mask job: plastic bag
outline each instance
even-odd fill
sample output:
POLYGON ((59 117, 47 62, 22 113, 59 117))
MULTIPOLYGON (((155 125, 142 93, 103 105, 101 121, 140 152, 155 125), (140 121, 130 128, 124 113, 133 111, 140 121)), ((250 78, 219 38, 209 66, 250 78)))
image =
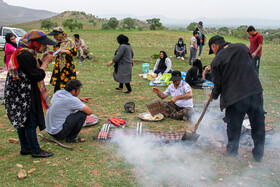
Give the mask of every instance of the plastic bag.
POLYGON ((169 85, 173 82, 168 80, 171 78, 172 74, 170 73, 164 73, 160 78, 159 80, 165 84, 165 85, 169 85))

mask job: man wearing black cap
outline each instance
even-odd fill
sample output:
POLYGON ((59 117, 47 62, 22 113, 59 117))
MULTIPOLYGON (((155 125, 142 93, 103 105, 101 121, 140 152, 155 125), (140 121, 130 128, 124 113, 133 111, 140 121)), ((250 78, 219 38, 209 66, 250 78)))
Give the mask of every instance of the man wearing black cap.
POLYGON ((223 37, 216 35, 209 40, 209 54, 213 53, 216 55, 211 64, 212 79, 214 83, 214 87, 210 95, 210 99, 217 99, 220 95, 220 106, 221 110, 226 109, 225 114, 225 118, 223 119, 227 124, 228 145, 227 146, 227 155, 232 156, 237 156, 238 152, 240 133, 242 124, 245 114, 247 114, 249 118, 252 130, 251 132, 254 143, 254 147, 252 151, 255 161, 260 162, 262 159, 264 151, 265 131, 265 127, 264 123, 265 119, 263 105, 262 86, 255 71, 251 53, 249 49, 243 44, 239 43, 233 44, 225 42, 223 37))
POLYGON ((187 83, 182 81, 181 72, 176 70, 172 72, 172 76, 170 79, 173 83, 169 85, 165 92, 161 92, 157 87, 153 87, 153 92, 157 93, 158 97, 164 99, 171 94, 172 98, 169 103, 164 103, 167 112, 169 117, 174 119, 181 120, 189 120, 193 112, 193 94, 190 85, 187 83))

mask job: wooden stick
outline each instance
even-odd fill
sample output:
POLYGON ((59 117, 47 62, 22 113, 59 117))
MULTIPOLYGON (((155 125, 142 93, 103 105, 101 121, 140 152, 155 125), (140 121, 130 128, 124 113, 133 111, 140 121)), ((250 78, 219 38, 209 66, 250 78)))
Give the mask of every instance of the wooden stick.
POLYGON ((54 139, 43 136, 45 135, 39 134, 37 135, 39 136, 43 139, 48 140, 48 141, 56 143, 60 146, 67 149, 71 149, 71 150, 74 148, 66 145, 65 145, 54 139))

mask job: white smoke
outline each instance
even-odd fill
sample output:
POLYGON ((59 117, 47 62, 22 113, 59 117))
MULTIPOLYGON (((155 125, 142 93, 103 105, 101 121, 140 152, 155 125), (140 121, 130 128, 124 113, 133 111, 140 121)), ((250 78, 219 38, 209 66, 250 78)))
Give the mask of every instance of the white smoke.
POLYGON ((192 146, 181 143, 163 144, 144 141, 145 137, 143 137, 138 139, 134 137, 121 135, 113 139, 113 142, 117 143, 119 146, 118 154, 122 155, 128 162, 134 166, 134 173, 136 176, 140 185, 143 186, 187 186, 190 184, 202 184, 211 177, 211 165, 209 163, 207 158, 202 156, 204 153, 200 150, 192 146))

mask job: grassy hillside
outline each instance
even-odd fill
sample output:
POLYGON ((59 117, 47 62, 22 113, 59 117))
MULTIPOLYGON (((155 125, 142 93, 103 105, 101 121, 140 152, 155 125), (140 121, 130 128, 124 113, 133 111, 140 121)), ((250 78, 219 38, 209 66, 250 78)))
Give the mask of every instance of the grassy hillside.
MULTIPOLYGON (((91 138, 97 136, 100 128, 109 117, 125 117, 128 121, 127 130, 135 130, 139 114, 147 111, 146 104, 158 98, 152 91, 152 87, 148 85, 148 81, 138 76, 142 71, 142 63, 149 63, 152 69, 156 60, 151 58, 152 54, 164 49, 171 58, 173 70, 187 71, 190 67, 187 60, 181 61, 174 58, 173 49, 179 37, 183 37, 187 45, 189 54, 189 44, 191 33, 175 31, 108 31, 90 29, 76 30, 72 33, 66 29, 67 33, 72 37, 74 33, 79 33, 89 47, 94 56, 91 60, 86 60, 83 64, 75 63, 79 78, 83 84, 80 96, 88 96, 94 99, 87 104, 93 109, 95 115, 99 117, 100 121, 98 125, 82 129, 80 136, 86 138, 87 142, 80 144, 66 144, 75 147, 72 151, 60 147, 52 143, 43 140, 39 141, 43 149, 54 152, 55 156, 44 159, 35 159, 29 156, 19 156, 20 148, 19 144, 8 143, 9 138, 18 138, 15 130, 10 123, 5 112, 4 105, 0 105, 0 167, 2 168, 1 181, 2 186, 279 186, 280 182, 279 156, 279 144, 267 144, 263 163, 254 163, 251 153, 251 147, 240 147, 240 152, 237 158, 226 157, 218 153, 224 148, 225 144, 221 145, 209 144, 206 135, 215 135, 224 125, 222 121, 223 113, 219 111, 218 102, 212 102, 199 128, 200 140, 205 140, 205 144, 154 144, 132 139, 126 139, 120 142, 108 143, 100 142, 91 138), (133 95, 125 95, 113 89, 118 85, 112 78, 113 67, 107 67, 106 63, 111 60, 118 46, 116 38, 121 33, 126 34, 135 53, 132 80, 133 95), (15 164, 21 164, 26 171, 37 169, 24 180, 17 179, 17 173, 20 169, 15 164), (123 106, 128 100, 136 103, 136 112, 131 114, 125 112, 123 106)), ((264 44, 260 70, 260 77, 264 90, 264 101, 266 113, 266 123, 276 128, 276 134, 274 138, 279 140, 280 115, 279 111, 280 105, 280 97, 279 88, 280 72, 278 60, 280 58, 279 49, 280 45, 264 44)), ((191 127, 190 122, 178 121, 166 118, 159 122, 143 122, 144 131, 151 130, 161 131, 184 130, 191 127)), ((206 90, 193 90, 196 113, 194 121, 198 118, 207 99, 206 90)), ((203 65, 209 65, 214 55, 208 55, 209 48, 205 44, 202 55, 203 65)), ((247 41, 232 37, 225 37, 227 41, 244 43, 248 45, 247 41)), ((48 85, 49 94, 53 94, 53 87, 48 85)), ((54 65, 50 64, 47 70, 52 71, 54 65)), ((3 59, 3 51, 0 51, 0 58, 3 59)), ((161 92, 167 87, 160 87, 161 92)), ((46 132, 42 131, 45 136, 49 136, 46 132)), ((212 36, 207 35, 207 40, 212 36)))
MULTIPOLYGON (((83 29, 92 29, 96 30, 97 29, 101 29, 102 25, 103 24, 107 22, 109 20, 102 18, 98 18, 98 17, 91 14, 86 14, 85 12, 75 11, 66 11, 64 12, 48 19, 54 22, 58 23, 59 26, 62 26, 62 22, 66 19, 72 18, 77 20, 78 22, 83 24, 83 29)), ((41 24, 41 20, 36 20, 38 21, 33 21, 31 22, 14 25, 14 27, 16 27, 21 28, 26 30, 30 30, 34 28, 40 28, 41 24)), ((149 28, 148 24, 142 21, 135 19, 134 19, 136 28, 137 27, 141 27, 145 29, 149 28)), ((120 22, 121 24, 121 19, 120 22)))

